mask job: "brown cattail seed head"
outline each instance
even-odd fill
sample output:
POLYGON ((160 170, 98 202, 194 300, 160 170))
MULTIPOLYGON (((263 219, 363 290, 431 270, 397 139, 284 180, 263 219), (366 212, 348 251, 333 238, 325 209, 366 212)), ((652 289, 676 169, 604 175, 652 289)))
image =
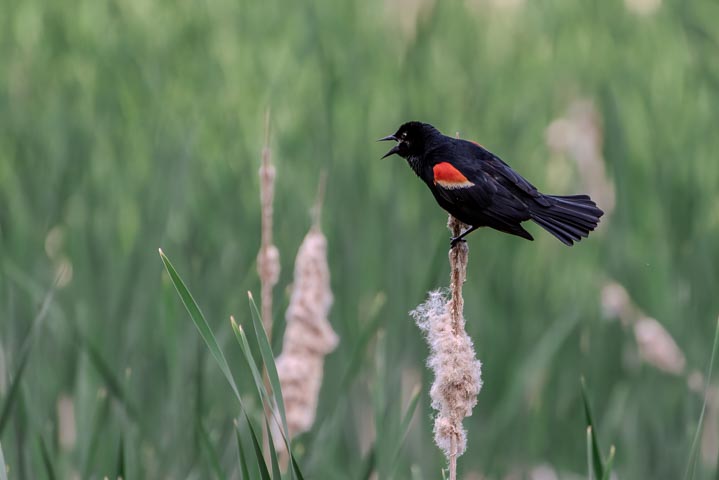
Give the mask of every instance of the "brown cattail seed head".
POLYGON ((613 281, 605 284, 602 289, 601 294, 601 306, 603 313, 606 318, 620 318, 624 321, 627 315, 631 315, 632 305, 629 295, 624 287, 618 283, 613 281))
POLYGON ((451 441, 453 436, 457 442, 455 454, 459 456, 466 450, 466 434, 462 426, 462 419, 471 414, 482 386, 481 375, 481 362, 476 359, 472 341, 465 331, 463 318, 459 330, 455 332, 450 312, 450 301, 439 291, 434 291, 429 294, 428 299, 411 313, 421 330, 425 332, 431 353, 427 364, 436 376, 430 391, 432 406, 438 412, 435 421, 435 441, 449 458, 451 451, 451 441))
MULTIPOLYGON (((287 325, 283 340, 283 350, 276 362, 282 390, 290 436, 309 430, 314 422, 319 392, 322 383, 324 356, 333 350, 338 345, 338 338, 327 319, 333 298, 330 288, 330 277, 327 259, 327 240, 318 228, 313 227, 306 236, 298 252, 295 263, 294 282, 290 303, 286 315, 287 325)), ((273 435, 277 448, 284 448, 280 434, 273 435)))
POLYGON ((546 130, 546 142, 550 149, 557 153, 566 155, 576 163, 579 174, 591 197, 595 199, 604 211, 607 217, 611 215, 615 204, 615 190, 614 185, 606 174, 605 163, 602 152, 603 140, 603 133, 601 123, 601 116, 592 101, 584 99, 577 99, 570 104, 565 115, 553 121, 546 130))
POLYGON ((650 317, 642 316, 634 325, 634 333, 639 349, 640 357, 646 362, 660 370, 672 374, 678 375, 683 373, 686 363, 685 357, 668 331, 656 320, 650 317))

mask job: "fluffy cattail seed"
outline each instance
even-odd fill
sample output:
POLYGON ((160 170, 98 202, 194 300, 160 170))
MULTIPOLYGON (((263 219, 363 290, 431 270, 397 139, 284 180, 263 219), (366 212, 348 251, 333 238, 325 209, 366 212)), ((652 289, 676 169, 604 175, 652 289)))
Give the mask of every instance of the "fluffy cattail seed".
MULTIPOLYGON (((283 340, 283 349, 276 361, 285 407, 290 437, 309 430, 314 422, 318 397, 323 375, 324 356, 331 352, 338 345, 338 338, 327 319, 333 298, 330 288, 330 277, 327 259, 327 240, 316 224, 305 237, 299 249, 295 262, 294 281, 290 303, 286 315, 287 325, 283 340)), ((285 449, 280 432, 272 432, 278 449, 285 449)))
MULTIPOLYGON (((449 461, 450 471, 450 480, 456 479, 456 459, 466 450, 466 433, 462 425, 462 420, 471 414, 482 386, 481 373, 481 362, 475 358, 475 353, 472 341, 465 331, 465 321, 463 315, 462 285, 465 281, 468 250, 466 242, 459 242, 449 253, 451 269, 451 284, 449 296, 440 291, 430 292, 427 300, 410 313, 420 328, 425 334, 430 348, 428 365, 434 373, 435 377, 430 393, 433 408, 437 411, 434 428, 435 442, 442 449, 449 461)), ((455 237, 461 232, 462 224, 451 216, 448 225, 455 237)))

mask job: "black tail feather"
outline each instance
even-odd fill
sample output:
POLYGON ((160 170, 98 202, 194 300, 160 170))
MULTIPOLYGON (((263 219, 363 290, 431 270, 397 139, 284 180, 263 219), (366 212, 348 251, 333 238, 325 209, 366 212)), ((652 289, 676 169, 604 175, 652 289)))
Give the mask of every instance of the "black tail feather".
POLYGON ((550 207, 537 206, 531 210, 531 219, 556 237, 566 245, 571 246, 575 242, 587 237, 597 226, 600 218, 604 212, 586 195, 574 195, 570 196, 546 196, 553 201, 550 207))

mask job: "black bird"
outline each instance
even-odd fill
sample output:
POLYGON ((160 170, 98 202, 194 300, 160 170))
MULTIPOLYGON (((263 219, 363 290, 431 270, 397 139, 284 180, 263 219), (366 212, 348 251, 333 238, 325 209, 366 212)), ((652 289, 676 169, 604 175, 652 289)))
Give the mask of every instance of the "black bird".
POLYGON ((531 219, 569 247, 595 229, 603 212, 587 195, 556 196, 543 194, 498 157, 477 143, 445 136, 430 124, 413 121, 402 125, 395 133, 379 140, 399 142, 381 158, 396 154, 406 159, 410 167, 428 186, 440 206, 460 221, 471 227, 450 241, 452 246, 479 227, 488 227, 530 240, 534 239, 520 224, 531 219))

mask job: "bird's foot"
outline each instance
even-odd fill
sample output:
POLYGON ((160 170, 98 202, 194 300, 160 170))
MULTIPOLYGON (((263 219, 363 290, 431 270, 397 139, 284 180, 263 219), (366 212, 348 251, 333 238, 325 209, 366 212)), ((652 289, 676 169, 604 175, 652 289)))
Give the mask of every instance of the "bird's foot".
POLYGON ((451 249, 455 247, 459 242, 465 242, 466 244, 466 240, 463 237, 463 235, 459 235, 461 236, 453 237, 451 238, 450 243, 450 247, 451 249))

